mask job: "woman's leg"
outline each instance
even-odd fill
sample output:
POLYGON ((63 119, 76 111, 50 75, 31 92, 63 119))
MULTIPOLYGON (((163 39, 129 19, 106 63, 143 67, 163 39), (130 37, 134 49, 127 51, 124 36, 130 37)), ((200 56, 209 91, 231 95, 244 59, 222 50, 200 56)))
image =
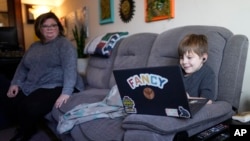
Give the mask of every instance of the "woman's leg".
POLYGON ((2 97, 6 95, 10 85, 10 80, 5 77, 4 75, 0 74, 0 101, 2 97))
POLYGON ((36 128, 37 123, 48 113, 52 110, 53 107, 55 102, 60 95, 62 91, 62 87, 56 87, 58 88, 46 89, 42 88, 37 90, 33 92, 28 96, 20 103, 18 111, 19 111, 18 116, 19 114, 20 131, 22 131, 24 136, 28 139, 29 138, 33 135, 36 128))
POLYGON ((1 82, 0 97, 0 130, 12 126, 17 123, 17 108, 19 104, 26 96, 20 91, 17 95, 16 97, 12 98, 7 97, 7 93, 9 86, 10 82, 8 80, 2 79, 1 78, 0 84, 1 82))
POLYGON ((4 106, 3 102, 5 101, 10 82, 4 75, 0 74, 0 130, 5 128, 9 126, 9 122, 7 117, 5 113, 4 114, 4 110, 3 106, 4 106))

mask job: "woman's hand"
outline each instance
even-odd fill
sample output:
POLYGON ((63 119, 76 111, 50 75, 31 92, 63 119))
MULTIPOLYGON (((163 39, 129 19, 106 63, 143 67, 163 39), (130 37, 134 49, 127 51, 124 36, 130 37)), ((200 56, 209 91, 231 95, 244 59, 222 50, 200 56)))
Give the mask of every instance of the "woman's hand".
POLYGON ((13 98, 17 96, 15 95, 17 95, 19 90, 19 86, 17 85, 11 85, 9 88, 8 93, 7 91, 7 95, 9 98, 13 98))
POLYGON ((65 104, 69 98, 70 96, 66 94, 61 94, 57 100, 56 99, 55 106, 57 108, 59 108, 63 105, 61 104, 65 104))

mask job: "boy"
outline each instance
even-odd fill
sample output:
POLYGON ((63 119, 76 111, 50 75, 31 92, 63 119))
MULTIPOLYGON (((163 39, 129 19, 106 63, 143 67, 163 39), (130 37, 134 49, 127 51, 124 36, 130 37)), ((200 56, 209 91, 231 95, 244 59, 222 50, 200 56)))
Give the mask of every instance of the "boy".
POLYGON ((215 100, 215 87, 216 81, 215 83, 216 78, 215 74, 211 68, 205 64, 206 61, 208 57, 208 47, 207 38, 205 35, 189 34, 184 37, 181 41, 178 48, 179 57, 180 57, 179 63, 182 68, 184 76, 183 81, 184 79, 184 83, 188 97, 189 98, 207 98, 209 99, 208 104, 212 103, 212 100, 215 100))

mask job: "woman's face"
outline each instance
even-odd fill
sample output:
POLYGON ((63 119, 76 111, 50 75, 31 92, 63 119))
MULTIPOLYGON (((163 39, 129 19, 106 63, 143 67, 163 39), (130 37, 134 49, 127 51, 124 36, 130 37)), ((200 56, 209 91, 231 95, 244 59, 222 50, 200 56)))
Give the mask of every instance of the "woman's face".
POLYGON ((41 26, 41 30, 40 28, 42 35, 43 33, 44 39, 45 37, 45 42, 47 42, 54 39, 58 36, 59 32, 59 30, 58 26, 56 22, 53 18, 50 18, 46 20, 45 21, 41 26))

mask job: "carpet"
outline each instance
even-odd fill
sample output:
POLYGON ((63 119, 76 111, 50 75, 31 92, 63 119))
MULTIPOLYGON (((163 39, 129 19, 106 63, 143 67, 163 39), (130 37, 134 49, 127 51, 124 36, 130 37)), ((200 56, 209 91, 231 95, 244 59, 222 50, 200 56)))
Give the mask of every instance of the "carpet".
MULTIPOLYGON (((49 133, 47 133, 47 131, 42 130, 41 128, 31 139, 30 141, 60 141, 57 138, 49 133)), ((15 127, 11 127, 13 128, 3 129, 5 130, 0 130, 0 141, 9 141, 11 137, 12 138, 14 136, 15 132, 15 127)))

